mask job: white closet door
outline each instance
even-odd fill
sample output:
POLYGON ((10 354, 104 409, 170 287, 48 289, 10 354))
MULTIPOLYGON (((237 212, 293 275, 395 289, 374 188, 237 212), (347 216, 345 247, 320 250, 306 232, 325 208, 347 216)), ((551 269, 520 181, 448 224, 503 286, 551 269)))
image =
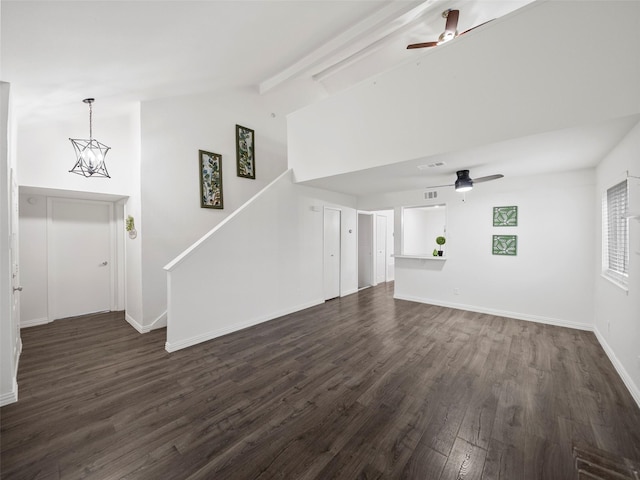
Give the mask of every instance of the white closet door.
POLYGON ((49 297, 50 319, 56 319, 111 310, 113 294, 112 255, 112 241, 114 236, 112 232, 113 208, 111 204, 103 202, 70 200, 66 199, 51 199, 49 205, 49 250, 48 254, 49 276, 49 297))
POLYGON ((377 215, 376 218, 376 283, 382 283, 386 282, 387 244, 386 246, 387 234, 387 219, 385 216, 377 215))
POLYGON ((329 208, 325 208, 324 213, 324 287, 325 301, 340 296, 340 232, 341 214, 340 210, 329 208))

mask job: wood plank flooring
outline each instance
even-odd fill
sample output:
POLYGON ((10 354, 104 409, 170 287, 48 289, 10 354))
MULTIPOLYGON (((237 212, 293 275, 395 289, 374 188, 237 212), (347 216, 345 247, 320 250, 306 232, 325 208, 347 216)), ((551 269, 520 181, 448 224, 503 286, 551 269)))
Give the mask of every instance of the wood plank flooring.
POLYGON ((392 283, 377 287, 170 354, 164 350, 165 330, 140 335, 126 323, 121 312, 63 320, 23 330, 23 352, 19 368, 19 402, 1 408, 1 479, 323 479, 533 479, 575 479, 573 449, 577 443, 636 461, 640 459, 640 411, 592 333, 392 299, 392 283))

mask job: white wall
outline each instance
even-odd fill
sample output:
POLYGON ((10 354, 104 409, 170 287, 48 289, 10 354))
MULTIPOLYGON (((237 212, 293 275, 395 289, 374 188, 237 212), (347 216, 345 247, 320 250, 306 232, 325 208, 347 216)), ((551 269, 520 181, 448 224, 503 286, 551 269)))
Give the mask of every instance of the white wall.
POLYGON ((134 167, 130 169, 130 178, 131 184, 129 197, 124 204, 123 213, 125 220, 129 214, 134 218, 134 224, 138 235, 134 240, 130 238, 125 229, 122 232, 125 249, 125 278, 126 288, 125 295, 126 317, 129 322, 140 331, 147 331, 143 326, 142 271, 142 240, 144 233, 141 203, 141 124, 140 112, 138 108, 138 114, 132 118, 132 129, 136 134, 133 139, 132 149, 137 160, 134 167))
MULTIPOLYGON (((505 179, 477 187, 466 195, 466 202, 462 202, 463 196, 450 188, 438 192, 438 202, 447 204, 447 228, 446 261, 420 260, 395 258, 395 297, 542 322, 589 329, 593 324, 593 301, 592 260, 594 253, 592 208, 595 182, 593 170, 561 174, 505 179), (518 255, 514 257, 493 256, 491 251, 493 234, 518 234, 518 255), (492 227, 493 206, 518 205, 518 227, 492 227)), ((380 201, 386 204, 407 205, 427 204, 421 190, 381 196, 380 201)), ((396 210, 396 231, 399 232, 399 206, 396 210)), ((374 197, 362 201, 369 204, 376 202, 374 197)), ((401 239, 396 235, 396 248, 401 239)))
POLYGON ((87 178, 69 172, 75 162, 74 150, 68 138, 88 138, 88 108, 80 101, 76 118, 68 118, 68 114, 56 122, 47 121, 19 124, 17 133, 18 179, 20 186, 30 186, 82 192, 103 193, 126 196, 131 196, 139 189, 135 172, 139 165, 139 109, 137 105, 131 107, 130 111, 120 116, 104 118, 100 116, 99 101, 95 103, 93 129, 94 137, 111 148, 104 159, 111 178, 87 178))
POLYGON ((142 324, 160 326, 165 319, 167 304, 166 276, 163 267, 280 174, 286 169, 286 131, 283 118, 273 117, 265 100, 254 91, 241 91, 195 95, 144 102, 142 106, 142 148, 141 207, 144 220, 144 234, 142 238, 142 284, 144 318, 142 324), (198 149, 221 154, 223 167, 223 188, 224 210, 200 209, 199 192, 198 149), (255 130, 256 180, 236 177, 235 127, 236 123, 255 130))
POLYGON ((258 323, 323 302, 323 206, 338 207, 342 212, 342 250, 341 287, 342 295, 357 291, 356 222, 355 198, 330 192, 292 184, 291 172, 287 172, 167 266, 169 298, 167 339, 167 351, 174 351, 258 323))
POLYGON ((47 301, 48 297, 47 248, 47 197, 40 195, 22 195, 20 197, 20 216, 19 220, 20 238, 20 249, 23 253, 20 264, 21 274, 21 282, 23 289, 21 296, 21 315, 20 324, 22 328, 49 322, 47 301))
POLYGON ((302 181, 489 144, 509 139, 640 113, 640 64, 634 56, 640 43, 640 2, 614 1, 567 2, 562 1, 535 2, 436 49, 426 49, 421 56, 410 55, 406 64, 290 115, 288 128, 289 166, 294 169, 296 180, 302 181), (609 31, 616 35, 593 35, 609 31))
POLYGON ((640 155, 640 124, 638 124, 600 164, 596 172, 597 182, 595 212, 595 292, 595 327, 598 338, 640 406, 640 219, 629 219, 629 275, 628 292, 613 284, 600 275, 602 268, 601 250, 602 246, 602 217, 601 198, 606 189, 623 180, 627 172, 636 178, 629 178, 630 198, 629 211, 640 213, 640 155))
MULTIPOLYGON (((58 122, 23 122, 17 126, 17 145, 18 179, 21 189, 42 192, 41 196, 52 195, 60 197, 94 199, 99 198, 110 201, 120 198, 127 198, 118 204, 133 215, 140 224, 140 109, 138 104, 132 104, 128 111, 112 117, 100 116, 100 101, 94 104, 93 126, 95 138, 111 147, 105 159, 111 178, 87 178, 67 172, 74 165, 74 152, 69 138, 86 138, 88 134, 88 110, 86 105, 79 101, 77 116, 70 119, 68 113, 60 114, 58 122)), ((35 304, 23 299, 22 303, 26 308, 23 326, 35 325, 47 319, 42 315, 41 301, 46 301, 47 295, 46 285, 30 276, 30 272, 46 271, 46 265, 34 264, 43 256, 42 245, 46 245, 46 237, 37 239, 36 235, 46 235, 46 224, 37 225, 36 217, 31 216, 27 222, 28 228, 27 237, 21 239, 21 262, 25 264, 26 281, 32 286, 26 296, 37 300, 35 304)), ((138 327, 137 319, 142 319, 140 238, 143 234, 140 228, 137 241, 124 241, 125 271, 120 277, 126 285, 119 285, 126 298, 124 305, 128 321, 138 327)), ((21 205, 29 215, 34 212, 24 201, 21 205)))

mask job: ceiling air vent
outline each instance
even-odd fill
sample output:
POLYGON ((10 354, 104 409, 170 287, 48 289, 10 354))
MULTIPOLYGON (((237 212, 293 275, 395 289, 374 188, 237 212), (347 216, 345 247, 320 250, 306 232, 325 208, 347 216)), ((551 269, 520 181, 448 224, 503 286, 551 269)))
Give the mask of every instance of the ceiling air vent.
POLYGON ((440 167, 445 165, 445 162, 439 161, 437 162, 436 162, 428 164, 419 165, 416 167, 420 170, 425 170, 436 167, 440 167))

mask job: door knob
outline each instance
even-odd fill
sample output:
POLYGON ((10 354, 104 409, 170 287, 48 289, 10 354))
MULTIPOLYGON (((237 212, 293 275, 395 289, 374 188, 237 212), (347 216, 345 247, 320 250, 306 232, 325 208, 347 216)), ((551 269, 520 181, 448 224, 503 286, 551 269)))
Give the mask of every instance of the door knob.
POLYGON ((23 288, 22 286, 17 286, 19 287, 13 287, 13 292, 17 292, 16 291, 20 292, 24 289, 23 288))
POLYGON ((104 261, 100 264, 103 266, 109 265, 108 264, 108 262, 106 261, 104 261))

